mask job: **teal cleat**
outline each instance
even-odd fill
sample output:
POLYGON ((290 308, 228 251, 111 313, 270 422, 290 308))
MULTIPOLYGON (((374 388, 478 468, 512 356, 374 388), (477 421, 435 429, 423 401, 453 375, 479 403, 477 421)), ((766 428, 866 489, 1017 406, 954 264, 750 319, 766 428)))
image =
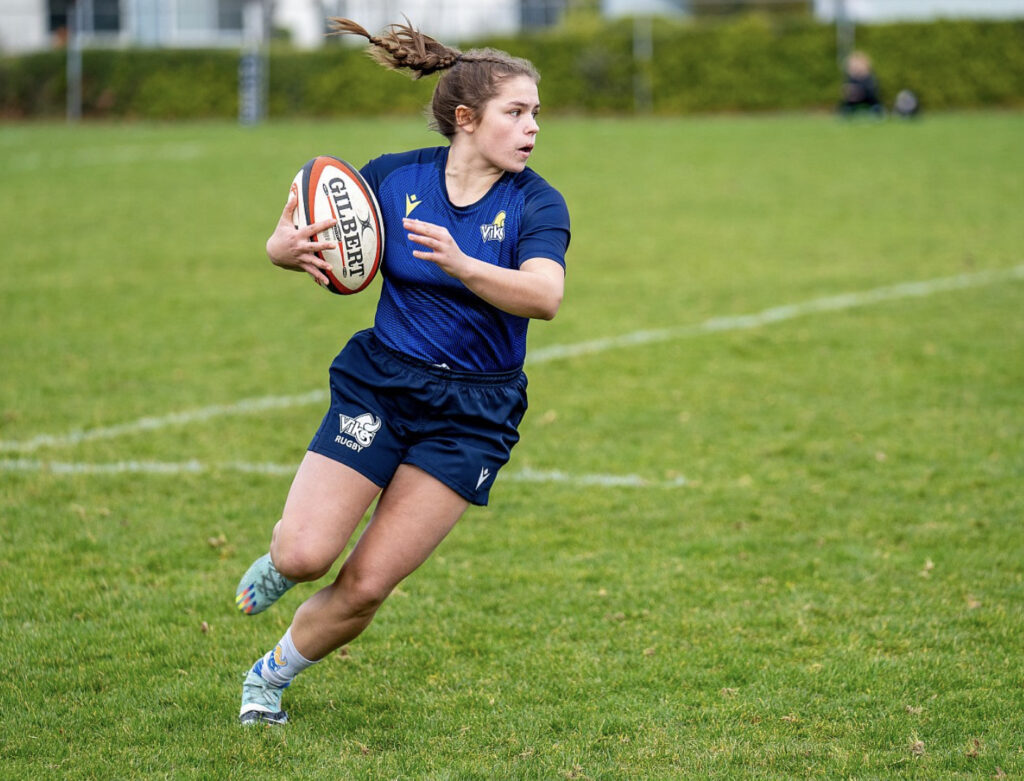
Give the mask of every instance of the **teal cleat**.
POLYGON ((250 567, 241 580, 236 591, 236 606, 243 614, 252 615, 264 611, 280 598, 286 592, 297 583, 286 578, 276 570, 268 553, 256 560, 250 567))
POLYGON ((242 690, 242 701, 239 719, 242 725, 264 724, 273 725, 287 724, 288 716, 281 708, 282 695, 285 687, 276 687, 264 680, 260 674, 263 662, 261 658, 247 673, 242 690))

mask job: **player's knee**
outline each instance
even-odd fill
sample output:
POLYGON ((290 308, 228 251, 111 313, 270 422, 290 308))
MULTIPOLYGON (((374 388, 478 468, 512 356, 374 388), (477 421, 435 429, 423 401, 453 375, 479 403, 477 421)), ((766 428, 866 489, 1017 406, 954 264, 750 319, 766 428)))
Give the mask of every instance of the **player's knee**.
POLYGON ((271 546, 271 558, 277 571, 282 575, 290 580, 304 582, 315 580, 323 576, 329 570, 334 560, 327 560, 323 553, 311 545, 298 542, 291 542, 276 534, 271 546))
POLYGON ((344 567, 338 584, 348 612, 353 615, 362 616, 372 616, 387 598, 394 587, 388 582, 384 581, 370 573, 363 573, 352 567, 344 567))

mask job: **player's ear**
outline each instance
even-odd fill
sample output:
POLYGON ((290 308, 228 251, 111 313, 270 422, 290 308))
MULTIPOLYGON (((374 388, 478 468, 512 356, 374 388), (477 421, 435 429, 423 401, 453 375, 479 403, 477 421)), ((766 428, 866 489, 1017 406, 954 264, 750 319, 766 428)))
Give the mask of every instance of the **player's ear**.
POLYGON ((455 110, 455 122, 457 126, 466 131, 472 133, 475 129, 476 122, 475 113, 470 107, 460 104, 455 110))

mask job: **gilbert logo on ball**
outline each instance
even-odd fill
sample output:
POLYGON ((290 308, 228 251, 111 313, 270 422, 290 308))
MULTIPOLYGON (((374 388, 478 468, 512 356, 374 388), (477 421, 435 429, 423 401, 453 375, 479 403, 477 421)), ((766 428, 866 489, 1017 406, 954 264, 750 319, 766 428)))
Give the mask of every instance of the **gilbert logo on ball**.
POLYGON ((304 227, 325 219, 334 219, 334 225, 318 234, 318 240, 334 242, 337 248, 316 253, 331 264, 331 270, 324 273, 329 278, 327 289, 334 293, 345 295, 359 292, 369 285, 378 271, 384 248, 383 222, 375 195, 357 169, 337 157, 322 155, 309 160, 294 177, 291 188, 299 199, 293 217, 296 227, 304 227))

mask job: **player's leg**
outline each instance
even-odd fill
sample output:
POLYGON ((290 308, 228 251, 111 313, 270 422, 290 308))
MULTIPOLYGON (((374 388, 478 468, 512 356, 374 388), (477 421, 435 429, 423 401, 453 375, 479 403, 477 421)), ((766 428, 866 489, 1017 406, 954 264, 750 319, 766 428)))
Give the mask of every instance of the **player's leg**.
POLYGON ((292 483, 281 519, 274 528, 269 552, 257 559, 243 576, 236 590, 236 605, 241 612, 251 615, 262 612, 275 602, 296 583, 315 580, 326 573, 343 550, 356 526, 381 488, 349 467, 316 453, 308 451, 292 483))
POLYGON ((271 544, 271 554, 280 571, 291 579, 305 582, 323 577, 344 550, 353 532, 381 488, 351 467, 314 452, 307 452, 287 497, 281 519, 274 529, 271 544))
POLYGON ((402 465, 382 495, 370 522, 333 583, 316 593, 297 610, 291 629, 296 648, 306 659, 319 659, 357 637, 372 620, 377 610, 394 588, 425 561, 453 528, 468 506, 467 501, 435 478, 413 466, 402 465))
MULTIPOLYGON (((274 601, 297 581, 317 579, 327 571, 342 552, 356 527, 380 489, 372 482, 349 467, 319 454, 308 452, 299 468, 289 493, 282 518, 275 527, 270 553, 264 557, 273 569, 274 576, 268 576, 266 568, 251 590, 257 613, 274 601), (265 585, 277 579, 283 580, 283 588, 273 593, 268 592, 265 585)), ((280 724, 287 722, 287 715, 281 708, 282 692, 296 672, 310 664, 293 648, 290 630, 272 651, 260 658, 247 673, 243 686, 240 720, 243 724, 264 723, 280 724), (290 663, 286 678, 279 674, 290 663)), ((262 559, 254 564, 247 576, 259 566, 262 559)))
POLYGON ((296 675, 332 651, 356 638, 371 622, 377 610, 396 585, 424 562, 454 526, 468 505, 467 501, 434 478, 415 467, 403 465, 383 493, 373 516, 335 581, 312 596, 298 609, 292 624, 276 647, 259 660, 248 674, 243 688, 242 723, 286 723, 287 715, 281 708, 282 692, 296 675))

